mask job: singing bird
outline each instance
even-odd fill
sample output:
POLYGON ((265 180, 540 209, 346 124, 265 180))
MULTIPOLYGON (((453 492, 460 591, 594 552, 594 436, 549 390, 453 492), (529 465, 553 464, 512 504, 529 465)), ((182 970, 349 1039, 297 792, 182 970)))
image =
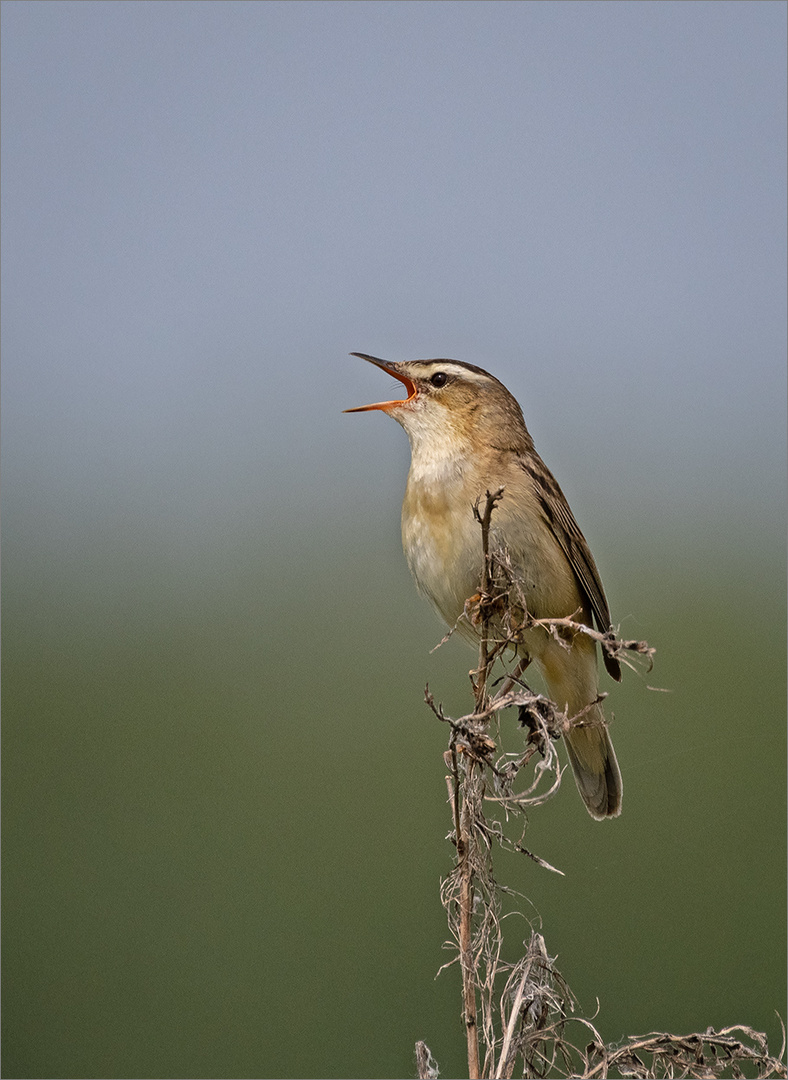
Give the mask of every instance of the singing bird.
MULTIPOLYGON (((481 530, 472 510, 477 500, 502 487, 505 491, 492 516, 491 539, 507 549, 529 615, 536 619, 569 617, 607 633, 611 625, 610 613, 597 567, 560 487, 536 451, 517 401, 497 378, 476 365, 447 359, 394 362, 359 353, 350 353, 381 368, 405 386, 407 397, 346 410, 350 412, 381 410, 401 424, 410 439, 411 461, 402 510, 402 542, 407 561, 419 591, 426 596, 446 623, 473 639, 476 632, 464 615, 466 601, 479 591, 483 556, 481 530)), ((599 698, 596 642, 584 633, 575 634, 568 649, 543 627, 529 627, 516 647, 520 659, 537 662, 553 701, 572 718, 583 712, 582 723, 566 733, 567 752, 579 792, 591 816, 599 820, 620 815, 622 799, 621 775, 599 698)), ((612 678, 621 680, 619 662, 605 653, 604 663, 612 678)))

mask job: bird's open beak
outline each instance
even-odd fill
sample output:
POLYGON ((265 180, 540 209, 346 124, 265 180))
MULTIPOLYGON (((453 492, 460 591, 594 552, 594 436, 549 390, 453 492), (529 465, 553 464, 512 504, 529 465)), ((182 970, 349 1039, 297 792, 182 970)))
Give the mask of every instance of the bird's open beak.
POLYGON ((402 383, 407 389, 407 398, 382 402, 344 410, 349 413, 376 410, 385 411, 400 406, 413 399, 417 392, 416 386, 412 380, 397 370, 396 365, 390 362, 361 353, 350 353, 350 355, 358 357, 374 364, 402 383))

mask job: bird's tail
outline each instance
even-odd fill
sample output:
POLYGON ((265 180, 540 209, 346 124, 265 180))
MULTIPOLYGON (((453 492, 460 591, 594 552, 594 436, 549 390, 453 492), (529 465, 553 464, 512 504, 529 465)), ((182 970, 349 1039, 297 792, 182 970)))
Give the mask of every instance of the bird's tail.
POLYGON ((621 811, 623 787, 620 770, 600 705, 594 705, 583 718, 583 726, 576 726, 566 736, 567 751, 578 790, 591 816, 598 820, 619 815, 621 811))

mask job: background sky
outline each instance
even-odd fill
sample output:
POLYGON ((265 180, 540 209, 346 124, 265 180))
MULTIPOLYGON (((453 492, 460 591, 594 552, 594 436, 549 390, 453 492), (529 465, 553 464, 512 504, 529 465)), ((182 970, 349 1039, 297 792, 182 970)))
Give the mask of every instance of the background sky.
POLYGON ((593 495, 616 507, 622 491, 716 511, 722 503, 759 497, 782 477, 785 367, 784 5, 780 3, 143 3, 16 4, 4 4, 4 319, 7 482, 55 492, 134 503, 137 519, 185 533, 287 490, 301 507, 318 495, 334 505, 357 488, 399 495, 375 458, 382 444, 407 461, 400 433, 338 412, 377 393, 382 378, 346 355, 354 349, 396 359, 446 355, 488 367, 514 391, 548 463, 582 490, 609 454, 615 465, 593 495))
POLYGON ((664 665, 652 678, 676 696, 622 690, 617 739, 630 801, 617 833, 584 821, 570 791, 541 850, 550 862, 580 859, 600 954, 590 958, 569 905, 545 894, 546 931, 575 961, 580 989, 612 1006, 613 1038, 633 1029, 718 1021, 689 1007, 702 969, 721 1024, 742 1021, 742 956, 758 956, 759 1026, 772 1024, 782 974, 763 975, 783 926, 782 827, 786 329, 786 5, 776 0, 586 2, 281 2, 5 1, 2 6, 3 432, 6 611, 7 968, 17 993, 4 1006, 17 1075, 404 1075, 424 1014, 451 1033, 435 1050, 445 1076, 455 1069, 456 987, 430 979, 443 961, 437 882, 452 858, 443 844, 441 732, 422 735, 421 687, 439 671, 461 709, 467 656, 429 657, 440 630, 413 594, 399 549, 398 516, 409 452, 402 430, 380 415, 342 416, 342 409, 389 396, 386 376, 346 354, 358 350, 391 359, 450 357, 486 367, 508 386, 590 540, 623 632, 653 640, 664 665), (295 956, 316 927, 319 907, 347 958, 347 990, 317 1038, 293 1021, 300 988, 322 1002, 338 968, 295 956), (626 1012, 651 976, 624 961, 681 926, 671 981, 663 971, 665 1014, 626 1012), (404 838, 392 839, 390 798, 414 799, 408 769, 391 761, 390 730, 431 741, 404 838), (255 880, 278 915, 254 947, 258 913, 244 900, 238 922, 189 904, 236 905, 255 880), (387 900, 400 990, 369 966, 383 947, 368 899, 387 900), (345 691, 364 662, 375 674, 366 698, 392 700, 386 723, 345 691), (282 778, 294 760, 321 761, 310 798, 295 795, 282 778), (719 923, 709 913, 717 866, 730 858, 739 868, 736 900, 719 893, 719 923), (293 865, 322 851, 320 904, 293 865), (692 918, 672 905, 701 861, 692 918), (417 874, 411 862, 433 806, 432 851, 417 874), (263 1000, 288 1045, 257 1034, 263 1000), (756 753, 742 755, 741 715, 753 718, 756 753), (746 910, 765 931, 757 942, 732 920, 746 910), (117 954, 140 911, 139 949, 117 954), (360 788, 359 761, 377 761, 376 781, 360 788), (335 877, 340 864, 367 878, 353 887, 335 877), (169 955, 183 918, 192 944, 169 955), (392 1011, 405 1017, 383 1047, 392 1011), (165 943, 140 961, 151 933, 165 943), (624 907, 625 880, 642 898, 624 907), (773 895, 772 923, 757 908, 773 895))

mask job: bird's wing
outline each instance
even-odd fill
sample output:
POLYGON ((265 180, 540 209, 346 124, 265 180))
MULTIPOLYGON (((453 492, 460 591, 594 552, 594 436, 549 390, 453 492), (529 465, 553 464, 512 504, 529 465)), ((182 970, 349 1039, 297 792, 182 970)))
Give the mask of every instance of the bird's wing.
MULTIPOLYGON (((535 452, 532 462, 521 458, 522 467, 532 478, 536 495, 546 519, 556 539, 564 552, 589 603, 599 630, 605 634, 611 627, 611 617, 598 569, 585 539, 559 486, 550 472, 535 452)), ((620 662, 603 651, 603 659, 608 672, 617 682, 621 680, 620 662)))

